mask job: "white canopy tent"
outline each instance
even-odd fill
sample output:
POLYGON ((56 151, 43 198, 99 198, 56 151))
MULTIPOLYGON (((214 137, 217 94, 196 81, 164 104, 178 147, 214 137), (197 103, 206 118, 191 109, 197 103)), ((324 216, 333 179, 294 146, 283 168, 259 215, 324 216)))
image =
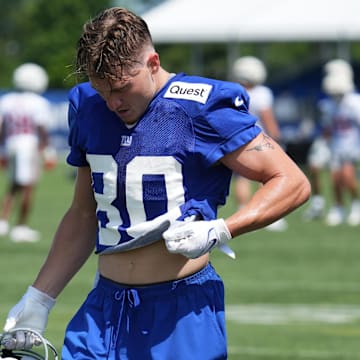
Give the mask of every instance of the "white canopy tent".
POLYGON ((360 0, 304 0, 300 1, 286 0, 223 0, 219 1, 203 0, 168 0, 143 15, 151 30, 155 43, 196 43, 219 42, 256 42, 279 41, 354 41, 360 39, 360 0))
POLYGON ((194 45, 192 66, 199 72, 202 65, 201 56, 201 44, 212 43, 222 43, 227 44, 227 60, 229 68, 239 54, 239 43, 301 42, 310 42, 329 43, 336 52, 336 56, 350 59, 350 42, 360 40, 360 0, 304 0, 300 1, 288 0, 223 0, 219 1, 207 0, 167 0, 142 15, 149 26, 155 44, 172 44, 181 43, 194 45))

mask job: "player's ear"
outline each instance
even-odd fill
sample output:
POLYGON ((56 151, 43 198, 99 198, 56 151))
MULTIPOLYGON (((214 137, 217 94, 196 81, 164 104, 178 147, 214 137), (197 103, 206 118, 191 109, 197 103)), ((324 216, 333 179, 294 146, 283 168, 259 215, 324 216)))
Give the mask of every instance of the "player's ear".
POLYGON ((147 65, 153 75, 155 73, 158 71, 160 67, 160 61, 158 53, 154 52, 150 53, 147 60, 147 65))

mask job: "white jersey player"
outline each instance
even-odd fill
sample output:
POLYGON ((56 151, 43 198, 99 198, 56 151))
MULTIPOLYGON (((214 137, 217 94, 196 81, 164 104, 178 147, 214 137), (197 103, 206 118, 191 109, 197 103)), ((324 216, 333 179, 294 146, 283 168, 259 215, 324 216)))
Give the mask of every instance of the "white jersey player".
MULTIPOLYGON (((319 134, 317 135, 310 148, 307 161, 309 169, 309 175, 312 185, 312 196, 309 205, 304 214, 304 220, 310 220, 319 219, 323 217, 325 209, 325 199, 322 193, 322 187, 320 173, 324 170, 329 169, 331 156, 328 131, 332 115, 331 115, 334 102, 328 95, 320 99, 316 105, 319 115, 319 134)), ((349 62, 339 58, 335 58, 328 61, 324 64, 323 69, 324 77, 330 75, 337 76, 341 75, 353 80, 353 70, 349 62)))
POLYGON ((360 95, 354 92, 354 84, 352 78, 345 74, 331 74, 324 77, 323 82, 323 89, 330 97, 325 108, 325 115, 329 122, 330 141, 329 142, 331 155, 330 164, 331 176, 333 183, 334 198, 335 204, 331 207, 326 219, 327 224, 331 226, 338 225, 344 221, 346 215, 344 207, 346 193, 348 193, 351 199, 351 207, 347 216, 347 223, 353 226, 360 225, 360 201, 358 192, 357 169, 357 165, 360 160, 360 95))
POLYGON ((252 56, 245 56, 236 60, 233 66, 233 79, 243 85, 246 89, 250 97, 249 112, 257 116, 259 119, 257 123, 267 134, 277 141, 280 139, 280 131, 277 122, 273 113, 273 109, 274 97, 271 89, 264 85, 267 76, 267 72, 265 67, 261 60, 252 56))
MULTIPOLYGON (((267 74, 266 68, 261 60, 252 56, 245 56, 236 60, 233 66, 233 79, 244 86, 250 98, 249 108, 249 112, 253 114, 258 118, 257 125, 261 127, 267 134, 271 136, 274 140, 279 141, 281 136, 279 127, 273 111, 274 97, 272 90, 263 84, 266 80, 267 74)), ((236 181, 235 193, 238 204, 241 206, 249 200, 251 196, 251 182, 243 177, 237 176, 236 181)), ((287 223, 284 219, 280 219, 265 228, 273 231, 283 231, 287 229, 287 223)))
POLYGON ((47 125, 51 117, 50 103, 40 94, 47 88, 48 78, 44 69, 34 63, 26 63, 17 68, 13 75, 13 82, 16 91, 4 95, 0 100, 0 112, 2 147, 2 162, 8 167, 9 181, 9 186, 4 198, 0 218, 0 235, 6 235, 10 230, 10 237, 14 241, 35 241, 39 239, 39 234, 27 226, 28 217, 30 212, 34 185, 38 182, 41 162, 40 153, 48 146, 47 125), (19 192, 21 200, 17 224, 11 230, 8 222, 15 198, 19 192))

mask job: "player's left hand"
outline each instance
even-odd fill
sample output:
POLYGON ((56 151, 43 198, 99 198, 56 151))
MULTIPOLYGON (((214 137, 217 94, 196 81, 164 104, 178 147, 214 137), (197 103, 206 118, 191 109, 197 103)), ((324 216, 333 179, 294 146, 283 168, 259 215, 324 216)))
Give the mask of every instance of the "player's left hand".
POLYGON ((223 219, 216 219, 218 220, 206 221, 178 221, 162 234, 167 248, 170 253, 178 253, 192 259, 197 258, 211 251, 215 247, 225 245, 232 237, 223 219))

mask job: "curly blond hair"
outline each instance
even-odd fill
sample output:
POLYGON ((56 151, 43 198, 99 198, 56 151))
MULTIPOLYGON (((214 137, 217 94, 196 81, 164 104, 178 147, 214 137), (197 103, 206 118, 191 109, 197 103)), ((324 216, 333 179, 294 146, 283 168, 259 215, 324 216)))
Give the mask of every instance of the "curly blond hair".
POLYGON ((79 40, 77 45, 76 68, 76 74, 81 77, 95 77, 104 79, 115 80, 121 79, 130 73, 132 68, 137 64, 141 63, 139 57, 145 46, 153 46, 151 35, 145 21, 140 17, 125 8, 118 7, 114 7, 105 10, 85 24, 83 29, 83 33, 79 40))

